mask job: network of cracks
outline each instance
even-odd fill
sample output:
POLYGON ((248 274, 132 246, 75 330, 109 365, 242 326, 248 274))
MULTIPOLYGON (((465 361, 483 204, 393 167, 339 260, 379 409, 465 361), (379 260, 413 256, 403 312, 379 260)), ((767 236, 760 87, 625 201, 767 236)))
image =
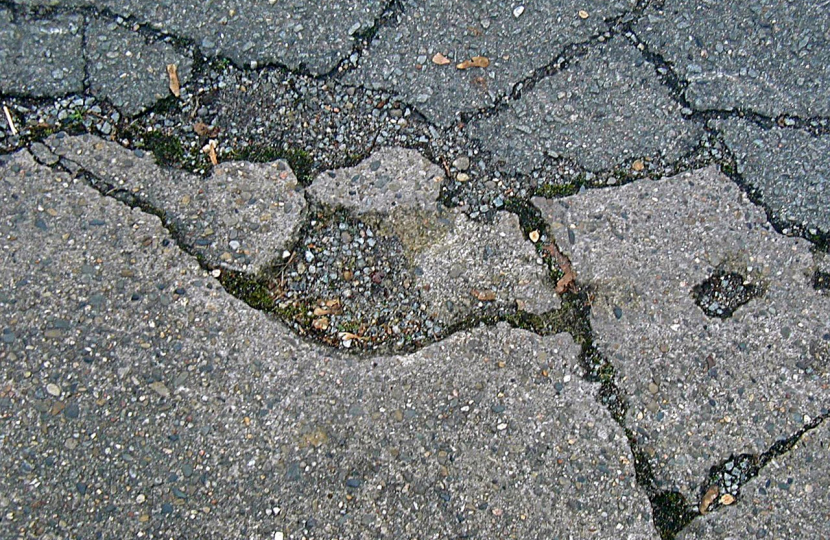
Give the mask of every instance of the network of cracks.
MULTIPOLYGON (((409 352, 475 326, 503 322, 544 335, 569 332, 581 347, 581 363, 587 380, 601 383, 600 399, 626 433, 636 464, 637 482, 649 495, 656 527, 663 538, 672 538, 698 516, 740 502, 742 485, 754 478, 771 460, 790 451, 800 438, 823 423, 827 414, 810 419, 803 427, 759 454, 732 455, 713 465, 694 502, 656 480, 653 468, 658 466, 639 433, 625 423, 630 400, 613 364, 594 343, 591 314, 594 290, 582 284, 555 242, 555 234, 532 201, 533 197, 561 199, 593 189, 612 189, 646 179, 658 179, 709 166, 718 167, 756 203, 779 232, 808 239, 817 252, 828 250, 827 232, 796 223, 774 211, 744 177, 718 125, 727 121, 745 122, 763 130, 796 130, 817 138, 830 132, 828 119, 783 115, 772 117, 746 110, 698 110, 685 98, 688 85, 670 64, 636 36, 632 28, 647 6, 637 5, 628 13, 606 20, 604 29, 581 43, 565 46, 550 62, 518 81, 484 108, 459 112, 448 125, 434 122, 413 103, 389 90, 352 84, 348 79, 382 27, 392 25, 405 8, 394 1, 355 40, 349 55, 325 75, 280 66, 240 67, 223 58, 203 56, 197 44, 104 11, 77 9, 85 24, 101 19, 138 33, 148 43, 162 42, 193 59, 189 81, 171 95, 135 115, 126 115, 85 83, 84 92, 53 98, 3 96, 6 124, 0 146, 5 154, 27 148, 43 164, 79 176, 103 194, 160 217, 181 249, 198 258, 204 269, 215 274, 227 291, 256 308, 273 314, 298 333, 316 342, 364 356, 386 352, 409 352), (672 158, 658 153, 625 156, 609 167, 589 168, 576 157, 550 152, 530 169, 519 170, 480 143, 470 129, 509 110, 545 81, 569 70, 610 43, 637 51, 681 110, 683 120, 697 126, 699 136, 689 149, 672 158), (530 312, 521 300, 481 287, 463 290, 462 299, 430 304, 415 242, 378 215, 315 199, 307 190, 324 171, 358 166, 383 146, 415 149, 443 173, 439 190, 424 218, 426 244, 457 230, 456 218, 486 227, 509 213, 517 218, 519 234, 526 239, 548 285, 562 299, 558 307, 530 312), (218 263, 201 255, 200 246, 158 201, 123 189, 55 150, 55 139, 88 133, 117 143, 140 157, 150 152, 162 167, 208 177, 217 163, 233 161, 272 162, 283 159, 293 171, 306 205, 297 230, 282 252, 256 272, 245 270, 246 254, 240 250, 218 263)), ((707 317, 727 320, 766 290, 746 272, 721 267, 691 288, 691 299, 707 317)), ((810 280, 817 291, 828 289, 827 272, 816 269, 810 280)), ((56 13, 45 8, 25 16, 52 17, 56 13)), ((25 8, 8 5, 18 14, 25 8)))

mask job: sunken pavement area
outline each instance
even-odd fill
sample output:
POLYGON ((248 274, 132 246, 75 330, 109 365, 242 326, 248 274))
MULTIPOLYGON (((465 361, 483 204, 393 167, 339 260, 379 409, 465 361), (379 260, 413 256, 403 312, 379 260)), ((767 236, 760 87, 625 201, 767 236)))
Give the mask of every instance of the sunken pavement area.
POLYGON ((830 8, 827 2, 599 0, 277 1, 0 0, 0 537, 52 540, 97 538, 200 539, 794 539, 830 537, 830 8))

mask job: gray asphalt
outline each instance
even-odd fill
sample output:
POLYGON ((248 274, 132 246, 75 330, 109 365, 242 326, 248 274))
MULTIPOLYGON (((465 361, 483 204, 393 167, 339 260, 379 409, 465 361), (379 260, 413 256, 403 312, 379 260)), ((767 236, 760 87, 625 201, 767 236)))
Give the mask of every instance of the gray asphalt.
POLYGON ((830 10, 823 2, 468 2, 233 2, 116 2, 105 0, 0 0, 0 258, 0 538, 607 538, 829 538, 826 453, 830 394, 830 10))

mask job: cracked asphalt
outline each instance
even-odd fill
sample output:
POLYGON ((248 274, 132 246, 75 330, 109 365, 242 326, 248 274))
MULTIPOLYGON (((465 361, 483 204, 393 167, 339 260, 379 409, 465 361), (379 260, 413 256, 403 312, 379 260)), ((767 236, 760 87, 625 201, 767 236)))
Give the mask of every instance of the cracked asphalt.
POLYGON ((648 539, 829 538, 830 288, 830 8, 826 2, 594 1, 220 1, 0 0, 0 497, 0 538, 247 538, 259 540, 354 538, 562 538, 648 539))

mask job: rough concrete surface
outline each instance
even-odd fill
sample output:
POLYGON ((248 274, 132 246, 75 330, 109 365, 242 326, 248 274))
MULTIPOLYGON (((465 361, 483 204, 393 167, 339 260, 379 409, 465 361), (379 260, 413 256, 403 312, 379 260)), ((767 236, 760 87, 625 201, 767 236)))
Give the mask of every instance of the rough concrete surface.
POLYGON ((593 294, 591 321, 597 346, 614 365, 630 402, 626 420, 656 463, 656 476, 662 484, 678 488, 692 500, 706 483, 709 468, 733 454, 765 452, 777 439, 789 437, 811 419, 827 411, 830 356, 830 299, 812 288, 813 261, 806 241, 780 236, 735 184, 712 167, 663 180, 638 182, 612 190, 597 190, 559 200, 534 199, 581 281, 593 294), (756 283, 762 291, 725 319, 708 316, 695 302, 694 288, 718 270, 740 273, 745 283, 756 283))
POLYGON ((42 19, 27 18, 15 20, 13 12, 7 9, 0 9, 0 64, 4 65, 0 73, 0 92, 5 93, 44 96, 82 91, 84 82, 84 62, 82 52, 82 37, 83 17, 69 14, 42 19))
POLYGON ((751 110, 770 116, 785 114, 808 117, 830 115, 830 102, 827 98, 830 86, 830 50, 827 46, 830 12, 822 2, 786 3, 768 2, 697 2, 690 0, 653 3, 634 27, 636 33, 655 52, 661 54, 688 83, 687 98, 694 107, 700 109, 736 109, 751 110))
POLYGON ((449 216, 450 225, 445 235, 414 255, 414 263, 420 271, 416 273, 416 279, 424 291, 422 295, 432 311, 437 312, 441 321, 451 321, 469 313, 475 304, 488 302, 505 303, 515 301, 520 310, 540 314, 560 307, 560 301, 541 258, 521 230, 517 216, 507 212, 499 212, 491 225, 476 223, 457 211, 454 216, 449 216))
POLYGON ((206 4, 197 1, 149 3, 143 1, 105 0, 15 0, 17 4, 33 6, 90 7, 104 9, 162 32, 195 42, 206 56, 227 56, 242 67, 278 63, 293 69, 307 69, 316 74, 324 74, 336 68, 341 58, 349 55, 356 35, 373 27, 375 17, 381 14, 384 4, 378 0, 362 0, 355 2, 311 2, 304 0, 245 2, 234 0, 222 0, 206 4))
POLYGON ((653 66, 646 62, 638 50, 624 38, 618 37, 607 44, 594 49, 568 67, 542 80, 521 100, 511 102, 508 109, 474 123, 471 127, 471 135, 482 140, 482 146, 493 152, 495 157, 507 163, 509 168, 529 172, 541 165, 546 156, 568 156, 590 171, 604 170, 639 157, 659 157, 671 162, 692 149, 702 134, 701 127, 683 118, 681 105, 671 100, 668 89, 661 85, 653 66))
POLYGON ((719 513, 712 514, 695 522, 677 537, 683 540, 741 538, 819 538, 825 535, 827 518, 830 513, 828 486, 827 449, 830 444, 830 426, 826 424, 805 435, 793 450, 769 464, 760 475, 745 485, 740 503, 719 513))
POLYGON ((825 1, 620 1, 210 0, 1 0, 0 25, 0 538, 245 538, 250 540, 396 538, 641 538, 830 538, 824 462, 830 403, 830 166, 830 5, 825 1))
POLYGON ((486 538, 566 535, 605 538, 656 538, 646 497, 635 484, 632 457, 621 429, 593 398, 598 386, 581 380, 576 345, 567 333, 543 337, 502 325, 459 333, 414 355, 363 360, 304 343, 278 323, 231 297, 172 241, 158 219, 109 199, 68 176, 37 165, 26 152, 19 152, 2 166, 4 260, 2 398, 2 535, 22 534, 87 536, 103 529, 114 535, 274 538, 277 532, 291 536, 475 536, 486 538), (22 237, 38 242, 36 251, 22 245, 22 237), (41 318, 24 316, 42 310, 41 318))
POLYGON ((258 273, 270 264, 295 238, 306 210, 306 203, 291 169, 282 161, 265 164, 239 162, 219 164, 207 179, 179 171, 166 170, 155 164, 150 156, 130 151, 117 144, 91 136, 65 137, 54 136, 47 141, 54 153, 84 169, 114 190, 123 190, 126 194, 164 214, 174 228, 182 233, 182 241, 194 252, 202 256, 212 266, 219 266, 258 273))
POLYGON ((163 42, 147 43, 145 38, 121 27, 117 23, 90 17, 86 30, 85 56, 92 94, 99 98, 107 98, 123 113, 131 116, 155 104, 158 100, 171 95, 167 65, 175 65, 179 86, 186 85, 190 78, 192 59, 177 53, 171 45, 163 42))
POLYGON ((606 21, 623 15, 631 9, 631 2, 568 1, 564 2, 543 1, 525 4, 513 4, 491 1, 450 0, 441 2, 407 2, 395 26, 385 27, 379 32, 375 43, 360 61, 359 68, 346 80, 394 90, 416 105, 430 120, 440 125, 453 123, 457 111, 473 111, 493 105, 497 98, 510 94, 516 84, 557 58, 566 46, 584 41, 608 29, 606 21), (458 69, 458 65, 475 57, 484 57, 488 60, 486 68, 475 67, 458 69), (446 60, 436 59, 435 54, 441 54, 446 60))
POLYGON ((401 148, 384 148, 375 152, 355 166, 329 171, 319 175, 308 189, 309 194, 318 201, 333 207, 345 207, 360 215, 369 213, 390 214, 400 208, 405 212, 435 210, 441 182, 444 178, 444 171, 422 156, 418 151, 401 148))
POLYGON ((792 224, 813 234, 830 231, 830 135, 816 136, 800 131, 783 128, 763 129, 744 120, 731 119, 726 121, 713 122, 714 126, 724 134, 724 140, 734 155, 737 163, 737 171, 751 187, 757 190, 761 198, 772 210, 773 217, 785 224, 792 224))

